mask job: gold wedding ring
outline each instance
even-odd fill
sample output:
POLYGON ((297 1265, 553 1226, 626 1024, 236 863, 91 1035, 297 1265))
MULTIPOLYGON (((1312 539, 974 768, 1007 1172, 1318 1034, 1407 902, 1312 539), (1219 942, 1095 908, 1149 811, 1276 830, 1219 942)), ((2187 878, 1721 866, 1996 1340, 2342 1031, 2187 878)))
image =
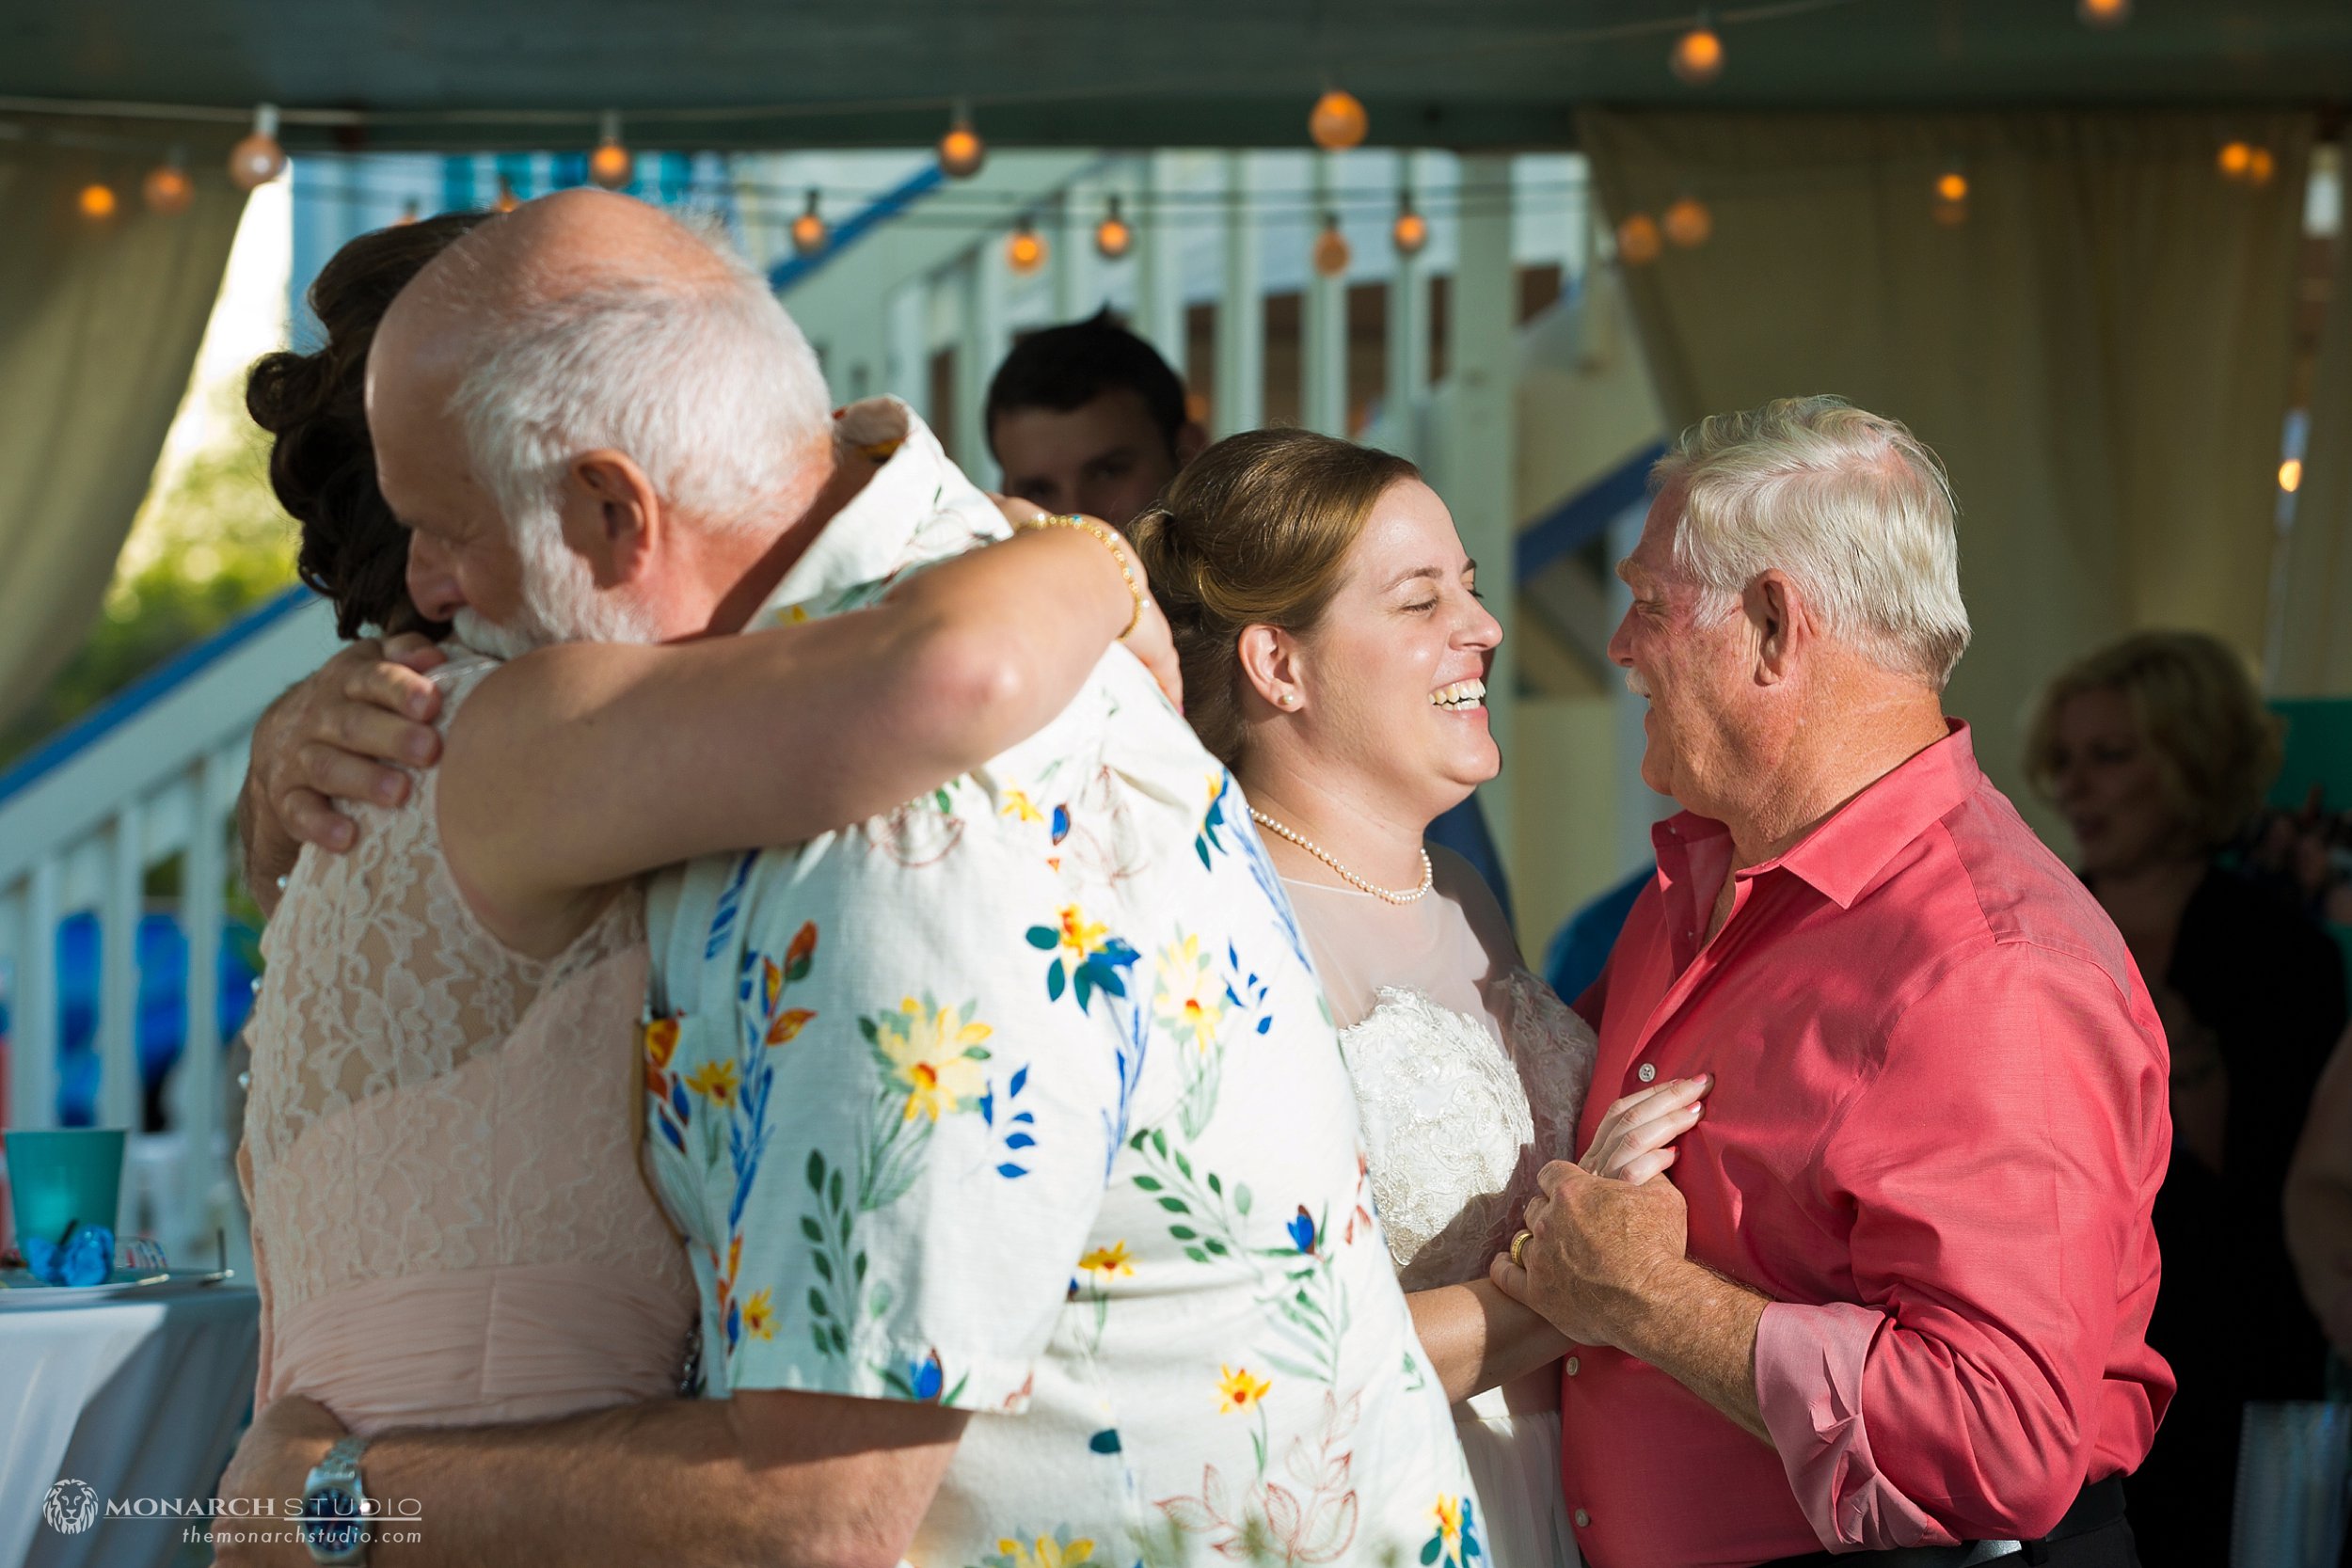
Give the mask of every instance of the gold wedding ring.
POLYGON ((1524 1267, 1522 1256, 1524 1246, 1532 1237, 1532 1231, 1522 1228, 1515 1236, 1510 1245, 1508 1253, 1511 1263, 1516 1267, 1524 1267))

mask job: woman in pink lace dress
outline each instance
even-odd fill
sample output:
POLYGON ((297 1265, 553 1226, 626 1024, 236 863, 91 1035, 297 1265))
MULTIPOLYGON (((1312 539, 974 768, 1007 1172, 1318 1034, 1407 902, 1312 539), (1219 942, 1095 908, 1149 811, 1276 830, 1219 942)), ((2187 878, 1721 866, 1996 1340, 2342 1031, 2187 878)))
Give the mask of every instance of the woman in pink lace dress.
MULTIPOLYGON (((594 879, 518 917, 510 854, 494 876, 481 826, 532 788, 529 767, 488 768, 497 749, 465 745, 376 797, 313 804, 349 853, 304 852, 286 879, 263 944, 269 966, 251 1023, 251 1089, 239 1164, 250 1203, 263 1312, 259 1400, 306 1393, 362 1434, 395 1425, 525 1421, 659 1396, 678 1386, 696 1301, 685 1260, 639 1173, 636 1032, 647 963, 640 896, 627 871, 738 844, 787 842, 889 808, 1029 734, 1061 706, 1132 615, 1142 652, 1173 666, 1162 622, 1131 595, 1114 551, 1075 530, 1054 528, 975 552, 911 581, 872 610, 813 626, 677 647, 565 649, 576 677, 624 682, 659 667, 675 716, 702 766, 671 771, 616 765, 599 770, 619 829, 576 847, 594 879), (942 649, 968 656, 1000 649, 1018 697, 987 705, 941 689, 942 649), (854 700, 868 754, 849 766, 808 731, 854 700)), ((363 236, 329 263, 311 293, 328 340, 315 355, 273 355, 255 369, 247 404, 275 438, 272 483, 303 528, 303 575, 336 602, 345 630, 418 623, 401 582, 409 539, 377 490, 362 406, 362 377, 375 327, 401 287, 483 215, 466 214, 363 236)), ((502 665, 461 647, 430 673, 441 738, 502 665)), ((384 673, 364 643, 283 705, 291 717, 384 673)), ((278 807, 241 813, 261 862, 287 843, 278 807)), ((837 475, 850 490, 888 454, 843 446, 837 475)), ((255 781, 269 776, 275 736, 302 731, 289 717, 257 735, 255 781)), ((532 591, 527 567, 522 609, 547 626, 560 594, 532 591)))

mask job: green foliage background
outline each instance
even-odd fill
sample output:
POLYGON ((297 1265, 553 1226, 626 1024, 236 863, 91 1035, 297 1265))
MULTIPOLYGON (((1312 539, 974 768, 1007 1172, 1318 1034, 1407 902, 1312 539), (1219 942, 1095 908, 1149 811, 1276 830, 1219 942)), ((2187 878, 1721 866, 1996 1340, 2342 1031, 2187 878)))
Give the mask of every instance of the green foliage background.
POLYGON ((267 483, 265 437, 240 418, 241 436, 195 456, 169 484, 151 493, 131 532, 99 616, 76 653, 28 711, 0 733, 0 768, 143 673, 294 582, 295 526, 278 507, 267 483))

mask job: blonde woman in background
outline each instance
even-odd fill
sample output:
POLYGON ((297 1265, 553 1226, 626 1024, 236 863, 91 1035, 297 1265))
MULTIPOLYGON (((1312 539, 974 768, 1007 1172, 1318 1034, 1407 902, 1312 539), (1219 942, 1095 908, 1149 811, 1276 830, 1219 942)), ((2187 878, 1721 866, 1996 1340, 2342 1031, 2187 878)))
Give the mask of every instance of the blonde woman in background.
POLYGON ((2075 868, 2123 935, 2163 1018, 2170 1049, 2173 1156, 2153 1212, 2165 1274, 2147 1340, 2177 1371, 2180 1388, 2146 1463, 2127 1482, 2134 1532, 2148 1566, 2226 1560, 2242 1409, 2246 1401, 2320 1398, 2325 1349, 2318 1325, 2301 1299, 2282 1233, 2281 1198, 2288 1164, 2328 1050, 2345 1023, 2345 980, 2334 943, 2286 895, 2234 869, 2222 855, 2251 825, 2281 763, 2278 721, 2264 707, 2241 659, 2220 641, 2198 632, 2139 633, 2090 655, 2056 675, 2040 698, 2030 723, 2026 767, 2036 787, 2065 816, 2076 845, 2075 868))
MULTIPOLYGON (((1487 1280, 1488 1260, 1508 1243, 1543 1164, 1569 1158, 1596 1051, 1593 1032, 1525 967, 1497 900, 1465 861, 1422 843, 1428 824, 1501 768, 1484 699, 1501 627, 1479 600, 1474 572, 1444 504, 1405 459, 1310 433, 1272 429, 1233 436, 1206 451, 1129 528, 1177 637, 1189 719, 1208 748, 1232 768, 1248 800, 1222 802, 1227 820, 1247 811, 1265 835, 1340 1026, 1371 1155, 1371 1187, 1420 1337, 1450 1400, 1486 1512, 1488 1560, 1496 1568, 1542 1568, 1579 1560, 1560 1482, 1559 1361, 1568 1342, 1487 1280)), ((1638 1182, 1672 1163, 1671 1141, 1695 1122, 1703 1085, 1667 1082, 1613 1107, 1585 1158, 1588 1167, 1638 1182)))

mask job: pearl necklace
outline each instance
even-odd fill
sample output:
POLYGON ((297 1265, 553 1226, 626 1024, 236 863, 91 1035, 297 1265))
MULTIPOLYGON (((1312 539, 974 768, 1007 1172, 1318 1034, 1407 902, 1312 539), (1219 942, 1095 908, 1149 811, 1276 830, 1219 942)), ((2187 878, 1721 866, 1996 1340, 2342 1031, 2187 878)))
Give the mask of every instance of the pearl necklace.
POLYGON ((1254 821, 1306 851, 1326 864, 1354 888, 1394 905, 1409 905, 1426 896, 1434 887, 1434 868, 1424 847, 1421 852, 1423 875, 1418 887, 1402 893, 1380 887, 1352 872, 1325 849, 1281 823, 1253 807, 1248 812, 1254 821))

